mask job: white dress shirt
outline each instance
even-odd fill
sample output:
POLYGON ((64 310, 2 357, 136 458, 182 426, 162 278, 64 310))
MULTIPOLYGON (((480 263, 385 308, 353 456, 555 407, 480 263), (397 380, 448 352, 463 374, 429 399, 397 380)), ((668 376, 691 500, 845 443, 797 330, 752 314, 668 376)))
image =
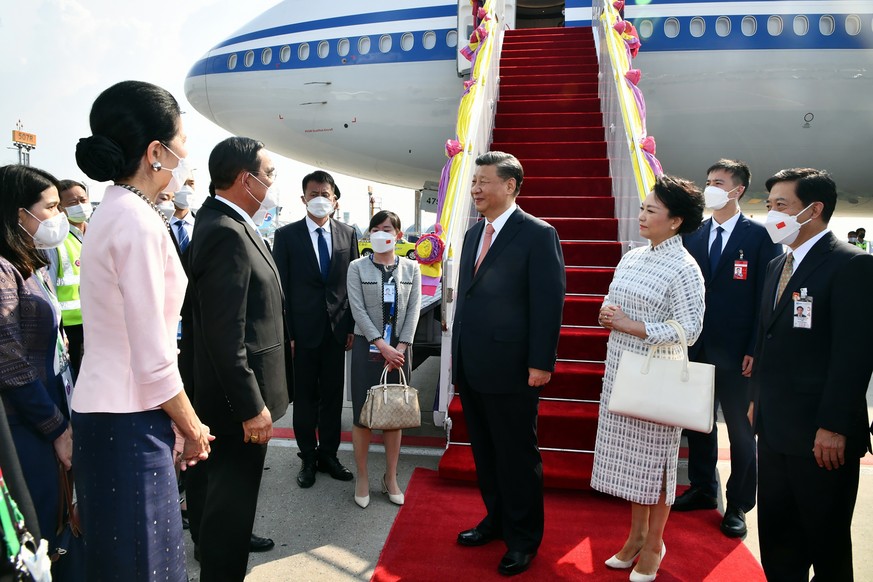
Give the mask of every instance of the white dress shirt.
MULTIPOLYGON (((493 246, 494 242, 511 214, 517 209, 517 204, 513 202, 507 210, 505 211, 492 222, 490 223, 494 229, 494 233, 492 235, 491 245, 493 246)), ((484 228, 478 244, 476 256, 478 262, 478 258, 481 252, 484 236, 484 228)), ((486 228, 489 223, 485 218, 486 228)))
POLYGON ((738 222, 741 213, 737 212, 730 218, 720 225, 714 218, 712 219, 709 240, 707 248, 711 250, 712 245, 714 242, 717 235, 717 228, 720 227, 723 229, 722 238, 722 252, 738 222))

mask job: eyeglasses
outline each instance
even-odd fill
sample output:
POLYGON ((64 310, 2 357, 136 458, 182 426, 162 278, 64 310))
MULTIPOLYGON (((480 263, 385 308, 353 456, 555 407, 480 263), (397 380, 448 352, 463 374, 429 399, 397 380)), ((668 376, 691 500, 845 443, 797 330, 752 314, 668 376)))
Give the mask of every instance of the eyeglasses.
POLYGON ((277 169, 273 169, 268 172, 259 171, 254 173, 257 174, 261 174, 265 176, 269 179, 271 180, 275 180, 277 176, 277 169))

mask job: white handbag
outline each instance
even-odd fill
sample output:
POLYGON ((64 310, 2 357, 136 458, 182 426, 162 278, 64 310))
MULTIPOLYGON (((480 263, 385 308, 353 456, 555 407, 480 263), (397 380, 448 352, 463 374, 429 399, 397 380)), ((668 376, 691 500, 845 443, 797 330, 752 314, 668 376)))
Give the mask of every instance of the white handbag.
POLYGON ((657 346, 651 347, 647 356, 625 351, 621 355, 608 407, 610 413, 631 417, 670 426, 676 426, 704 433, 712 432, 714 417, 714 365, 689 361, 687 341, 684 330, 676 320, 665 322, 672 326, 679 336, 684 356, 682 360, 672 360, 652 358, 657 346))

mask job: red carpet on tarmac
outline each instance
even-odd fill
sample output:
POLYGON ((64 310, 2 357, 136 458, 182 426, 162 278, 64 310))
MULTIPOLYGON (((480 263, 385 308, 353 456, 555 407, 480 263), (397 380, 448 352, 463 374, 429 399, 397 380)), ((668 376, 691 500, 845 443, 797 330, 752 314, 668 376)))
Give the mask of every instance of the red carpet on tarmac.
MULTIPOLYGON (((473 484, 439 478, 435 471, 417 468, 411 478, 406 491, 406 502, 396 518, 376 567, 372 580, 379 582, 411 581, 418 582, 456 580, 506 580, 497 571, 497 565, 507 548, 497 540, 483 547, 472 548, 459 546, 455 541, 458 531, 475 526, 485 511, 477 488, 473 484)), ((628 579, 629 571, 608 570, 602 563, 623 545, 630 519, 630 505, 624 501, 588 491, 584 492, 547 489, 545 496, 545 536, 538 555, 527 572, 513 578, 519 580, 589 580, 622 581, 628 579)), ((765 581, 762 568, 740 540, 725 538, 719 531, 721 515, 714 510, 671 514, 665 534, 667 552, 657 578, 661 582, 736 582, 765 581)))

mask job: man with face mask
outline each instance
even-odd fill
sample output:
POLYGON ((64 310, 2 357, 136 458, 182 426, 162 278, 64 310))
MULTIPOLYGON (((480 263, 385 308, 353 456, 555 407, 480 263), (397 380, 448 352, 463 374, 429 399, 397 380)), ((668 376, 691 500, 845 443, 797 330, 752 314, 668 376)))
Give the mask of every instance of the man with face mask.
POLYGON ((200 556, 202 581, 244 580, 267 444, 273 435, 273 423, 285 414, 289 401, 286 371, 286 330, 281 286, 275 262, 257 231, 257 215, 276 205, 272 188, 275 171, 262 143, 249 138, 231 137, 216 145, 209 158, 212 196, 201 207, 187 251, 190 302, 193 316, 194 384, 193 404, 198 414, 216 436, 209 461, 193 467, 185 480, 192 536, 196 539, 195 554, 200 556))
POLYGON ((838 239, 827 227, 837 202, 836 185, 826 172, 809 168, 782 170, 766 181, 769 212, 765 226, 774 242, 786 244, 790 251, 769 264, 763 289, 753 381, 759 469, 758 521, 762 565, 768 580, 808 580, 811 565, 818 580, 853 580, 851 524, 858 487, 860 458, 871 448, 865 397, 873 366, 865 344, 856 340, 857 323, 873 321, 873 304, 854 290, 873 286, 873 257, 838 239), (803 306, 806 318, 795 317, 797 308, 803 306))
POLYGON ((77 378, 83 355, 83 336, 82 317, 79 299, 79 265, 83 239, 92 210, 87 188, 83 183, 72 180, 61 180, 59 194, 61 209, 66 213, 70 226, 68 235, 60 246, 46 251, 49 261, 48 271, 53 279, 62 311, 62 324, 69 343, 68 350, 73 378, 77 378))
MULTIPOLYGON (((747 532, 745 513, 755 506, 757 481, 754 437, 748 415, 751 399, 749 376, 752 372, 755 341, 755 325, 767 263, 782 252, 781 247, 770 240, 765 229, 742 214, 739 203, 749 186, 751 177, 749 167, 741 161, 722 159, 708 169, 704 194, 706 206, 713 212, 697 231, 684 237, 684 245, 700 266, 706 285, 706 305, 703 331, 697 342, 688 349, 693 360, 713 364, 716 370, 716 406, 720 403, 730 439, 731 471, 726 487, 726 509, 721 525, 722 532, 729 537, 743 537, 747 532)), ((685 431, 688 440, 690 489, 676 498, 672 510, 681 511, 716 508, 719 488, 716 467, 718 456, 717 425, 708 433, 685 431)))
POLYGON ((194 179, 190 178, 185 183, 180 190, 174 193, 173 203, 174 207, 174 212, 170 220, 172 231, 181 252, 184 253, 191 239, 193 233, 194 219, 194 214, 191 210, 190 206, 194 193, 194 179))
POLYGON ((294 365, 294 391, 293 424, 303 466, 297 476, 297 485, 306 489, 314 484, 317 471, 325 472, 342 481, 351 481, 354 475, 336 458, 339 445, 343 398, 345 352, 352 347, 354 325, 347 296, 346 280, 349 264, 359 257, 357 235, 351 227, 332 218, 340 194, 331 175, 323 171, 316 171, 304 177, 302 201, 308 214, 301 220, 276 230, 273 251, 285 293, 291 340, 290 347, 294 365))

